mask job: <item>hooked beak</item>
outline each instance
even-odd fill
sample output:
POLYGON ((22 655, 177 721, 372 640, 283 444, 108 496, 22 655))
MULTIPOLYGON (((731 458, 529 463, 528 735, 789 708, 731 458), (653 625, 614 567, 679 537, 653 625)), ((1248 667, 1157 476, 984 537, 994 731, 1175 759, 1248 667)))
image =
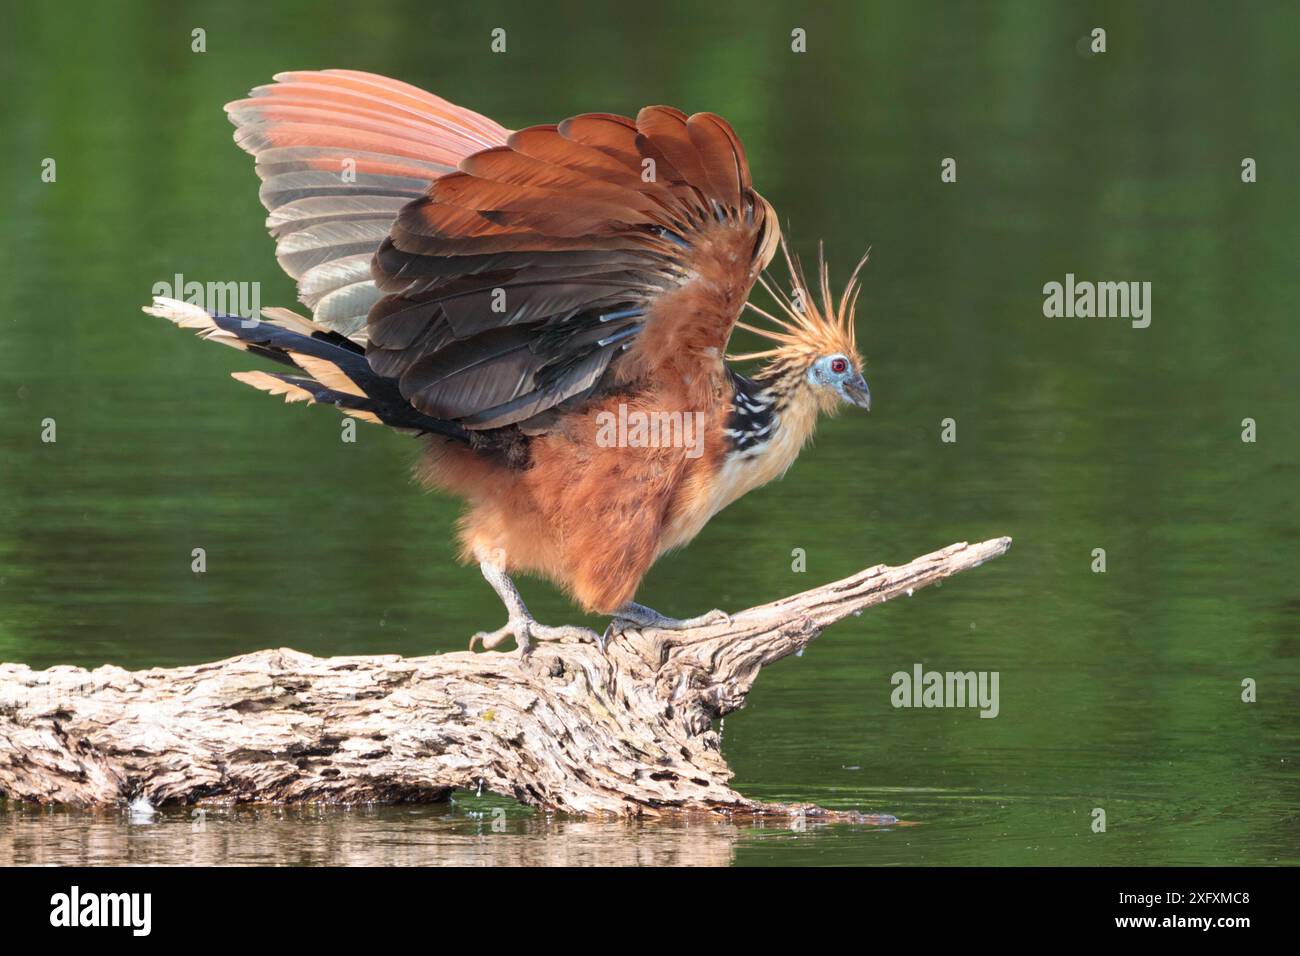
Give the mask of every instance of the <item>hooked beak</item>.
POLYGON ((869 411, 871 407, 871 395, 867 384, 863 376, 859 374, 843 384, 842 393, 845 399, 855 405, 869 411))

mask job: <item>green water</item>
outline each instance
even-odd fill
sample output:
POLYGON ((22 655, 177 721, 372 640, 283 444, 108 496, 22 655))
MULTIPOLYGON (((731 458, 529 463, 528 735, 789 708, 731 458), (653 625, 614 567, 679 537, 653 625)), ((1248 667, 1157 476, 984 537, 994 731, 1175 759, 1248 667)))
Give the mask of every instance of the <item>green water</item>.
MULTIPOLYGON (((833 627, 804 654, 765 670, 744 710, 725 719, 724 751, 747 795, 891 813, 915 825, 885 829, 630 825, 551 819, 490 795, 427 808, 209 812, 198 834, 186 809, 134 823, 125 815, 0 809, 0 862, 619 862, 957 864, 1299 863, 1300 678, 1296 252, 1300 215, 1300 12, 1291 4, 654 4, 636 12, 521 3, 460 10, 439 5, 6 4, 0 18, 0 510, 0 660, 136 667, 195 663, 285 644, 316 655, 453 651, 503 613, 477 572, 453 563, 454 501, 421 493, 408 478, 413 442, 365 425, 344 445, 333 411, 284 406, 227 378, 250 362, 138 313, 156 283, 173 277, 261 282, 262 305, 294 304, 293 284, 276 268, 249 158, 235 148, 220 106, 283 69, 341 66, 389 73, 487 113, 511 128, 659 102, 725 114, 744 138, 756 181, 805 255, 823 238, 837 277, 871 244, 859 327, 875 409, 828 422, 788 476, 719 514, 690 548, 657 564, 638 597, 670 614, 743 607, 956 541, 1012 535, 1014 550, 992 564, 833 627), (1001 713, 892 708, 890 675, 919 663, 938 671, 998 671, 1001 713), (1043 285, 1070 274, 1092 281, 1151 281, 1152 323, 1043 317, 1043 285), (1079 44, 1094 26, 1107 28, 1107 52, 1088 57, 1079 44), (507 29, 507 54, 488 51, 492 28, 507 29), (1258 183, 1242 184, 1242 157, 1258 161, 1258 183), (807 30, 808 53, 790 52, 792 28, 807 30), (957 183, 940 182, 942 158, 957 159, 957 183), (190 52, 192 28, 207 30, 207 53, 190 52), (206 549, 208 573, 191 573, 193 548, 206 549), (43 158, 57 159, 57 182, 40 181, 43 158), (942 419, 955 419, 957 442, 940 441, 942 419), (44 418, 56 420, 57 443, 40 441, 44 418), (1257 682, 1258 702, 1241 702, 1243 679, 1257 682), (1093 808, 1106 810, 1107 832, 1092 833, 1093 808), (806 549, 807 571, 792 572, 792 549, 806 549), (1242 442, 1242 419, 1256 420, 1257 442, 1242 442), (1106 549, 1106 573, 1092 573, 1095 548, 1106 549)), ((546 583, 524 581, 524 596, 544 622, 579 618, 546 583)))

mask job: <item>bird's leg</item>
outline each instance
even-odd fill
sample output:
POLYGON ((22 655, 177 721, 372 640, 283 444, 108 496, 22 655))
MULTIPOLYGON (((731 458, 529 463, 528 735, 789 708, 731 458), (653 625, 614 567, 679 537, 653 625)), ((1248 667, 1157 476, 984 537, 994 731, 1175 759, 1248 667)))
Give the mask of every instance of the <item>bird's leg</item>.
POLYGON ((611 627, 623 630, 634 628, 651 628, 667 630, 683 630, 722 622, 731 623, 731 616, 725 612, 715 609, 699 616, 687 619, 675 619, 663 615, 651 608, 632 602, 628 602, 614 612, 611 627))
POLYGON ((470 638, 469 649, 473 651, 475 643, 481 641, 485 650, 494 649, 508 637, 514 636, 522 652, 526 654, 530 648, 529 627, 533 620, 514 583, 505 571, 487 559, 480 559, 480 568, 484 577, 501 599, 507 611, 508 618, 506 626, 492 632, 478 632, 470 638))
POLYGON ((473 650, 476 643, 481 642, 485 650, 494 649, 509 637, 514 637, 522 656, 528 656, 532 649, 533 640, 548 641, 576 640, 589 643, 599 639, 595 633, 586 628, 569 626, 549 626, 540 624, 532 617, 512 580, 502 567, 487 558, 480 558, 480 567, 482 574, 504 603, 508 617, 507 623, 496 631, 476 633, 470 640, 469 649, 473 650))

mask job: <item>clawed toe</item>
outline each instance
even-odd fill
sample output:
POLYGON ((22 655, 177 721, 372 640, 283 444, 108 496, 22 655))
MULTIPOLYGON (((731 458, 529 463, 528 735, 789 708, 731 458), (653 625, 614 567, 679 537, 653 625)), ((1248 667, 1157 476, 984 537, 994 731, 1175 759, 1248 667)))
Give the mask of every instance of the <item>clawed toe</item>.
POLYGON ((731 624, 732 620, 731 615, 719 609, 715 609, 693 618, 683 619, 664 618, 664 622, 656 625, 665 629, 676 630, 682 630, 722 623, 731 624))
POLYGON ((682 630, 725 622, 730 625, 733 621, 729 614, 719 609, 715 609, 696 617, 685 619, 670 618, 650 608, 634 603, 630 603, 619 609, 613 617, 606 635, 623 633, 628 630, 650 629, 673 630, 682 630))
POLYGON ((623 635, 630 630, 635 630, 643 626, 637 622, 626 618, 616 616, 611 618, 603 635, 603 641, 607 643, 610 638, 623 635))
POLYGON ((475 650, 476 643, 481 643, 484 650, 493 650, 510 638, 514 638, 522 654, 526 656, 532 648, 531 633, 535 623, 529 620, 512 619, 504 626, 494 631, 488 632, 479 632, 473 635, 469 642, 469 651, 475 650))
POLYGON ((558 626, 544 625, 533 622, 530 628, 530 633, 532 637, 539 641, 591 643, 598 640, 598 634, 585 627, 565 625, 558 626))
POLYGON ((544 625, 531 618, 514 618, 495 631, 477 633, 470 639, 469 648, 472 652, 477 644, 481 644, 484 650, 493 650, 510 638, 514 638, 523 656, 529 656, 537 641, 601 643, 600 636, 588 629, 575 626, 554 626, 544 625))

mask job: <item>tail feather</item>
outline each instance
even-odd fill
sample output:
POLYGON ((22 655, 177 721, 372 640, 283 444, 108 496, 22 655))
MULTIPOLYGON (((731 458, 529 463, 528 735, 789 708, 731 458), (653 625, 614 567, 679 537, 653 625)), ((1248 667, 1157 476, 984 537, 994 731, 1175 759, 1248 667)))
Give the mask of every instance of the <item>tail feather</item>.
POLYGON ((298 375, 255 371, 232 374, 238 381, 267 392, 284 396, 287 402, 329 403, 348 415, 405 431, 437 434, 468 441, 468 433, 461 426, 424 415, 412 407, 401 394, 394 380, 376 374, 367 363, 363 346, 285 309, 265 309, 259 321, 211 313, 196 305, 156 296, 152 305, 142 310, 194 331, 201 337, 293 367, 298 375))
POLYGON ((283 395, 287 403, 304 402, 311 404, 319 402, 332 403, 344 413, 359 419, 379 424, 389 424, 401 431, 417 431, 386 422, 363 401, 359 402, 357 396, 330 390, 313 379, 261 371, 231 373, 233 379, 273 395, 283 395))

